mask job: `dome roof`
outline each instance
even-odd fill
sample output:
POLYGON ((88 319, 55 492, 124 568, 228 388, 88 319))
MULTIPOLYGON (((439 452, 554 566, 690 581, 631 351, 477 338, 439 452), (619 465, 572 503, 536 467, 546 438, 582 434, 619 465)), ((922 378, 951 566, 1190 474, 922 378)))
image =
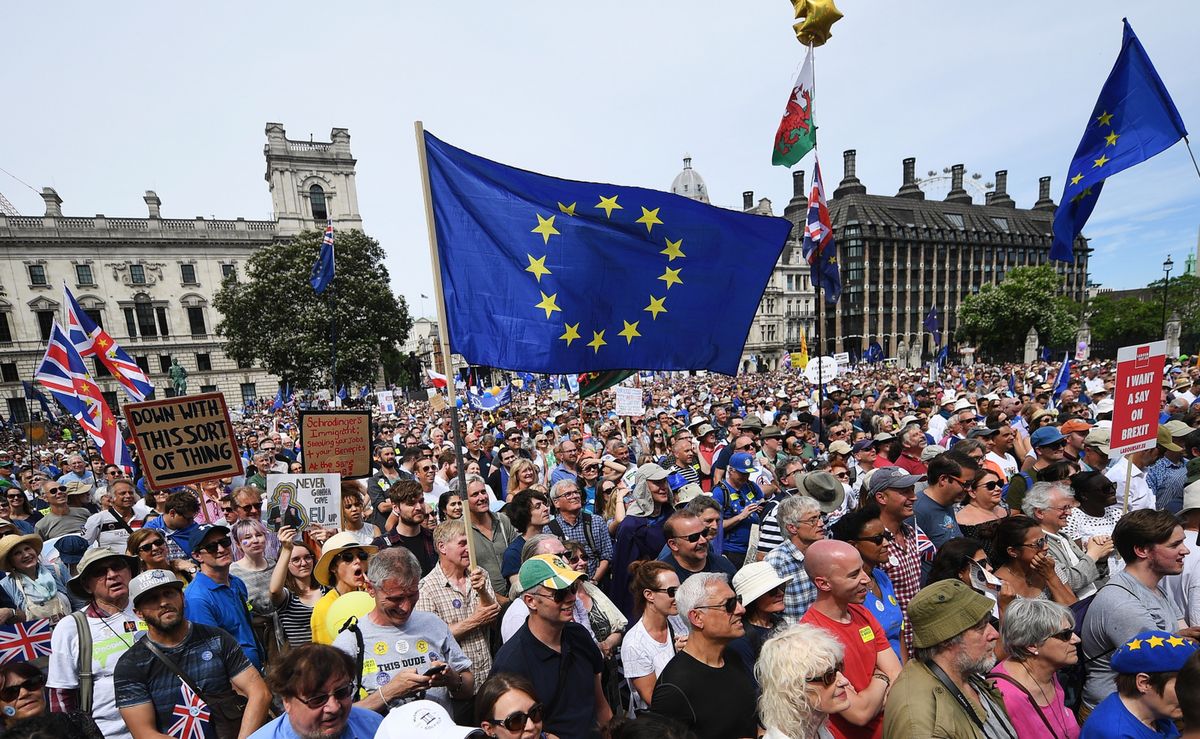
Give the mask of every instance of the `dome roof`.
POLYGON ((684 168, 676 177, 671 186, 672 193, 686 197, 706 203, 710 203, 707 187, 701 175, 691 167, 691 158, 688 154, 683 158, 684 168))

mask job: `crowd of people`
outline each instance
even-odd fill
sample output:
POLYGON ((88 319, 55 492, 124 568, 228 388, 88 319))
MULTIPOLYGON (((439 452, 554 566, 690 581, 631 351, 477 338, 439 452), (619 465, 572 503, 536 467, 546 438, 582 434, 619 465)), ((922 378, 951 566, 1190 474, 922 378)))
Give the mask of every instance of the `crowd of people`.
POLYGON ((86 456, 86 446, 55 428, 51 442, 0 450, 0 624, 52 623, 49 656, 0 664, 0 716, 6 736, 345 737, 375 736, 833 738, 1169 737, 1200 727, 1200 367, 1183 358, 1164 370, 1157 445, 1124 457, 1113 452, 1114 366, 1086 362, 1064 392, 1050 387, 1057 364, 951 367, 939 378, 875 364, 845 372, 819 391, 794 371, 722 377, 679 374, 639 378, 647 411, 643 417, 618 417, 609 394, 569 402, 529 387, 496 412, 461 411, 457 430, 448 411, 414 400, 372 420, 372 476, 341 482, 339 527, 297 526, 267 493, 270 475, 303 470, 294 407, 248 406, 235 423, 245 474, 167 490, 148 490, 144 478, 86 456))

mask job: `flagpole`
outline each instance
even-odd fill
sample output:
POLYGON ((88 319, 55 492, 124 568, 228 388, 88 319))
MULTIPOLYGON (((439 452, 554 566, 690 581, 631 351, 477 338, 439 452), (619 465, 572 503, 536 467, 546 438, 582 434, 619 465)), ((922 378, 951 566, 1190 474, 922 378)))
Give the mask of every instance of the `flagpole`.
MULTIPOLYGON (((32 426, 33 422, 32 413, 32 392, 36 390, 37 385, 36 368, 35 369, 31 381, 28 392, 25 393, 27 410, 28 423, 26 427, 26 434, 29 447, 29 464, 36 468, 37 464, 34 453, 32 426)), ((49 428, 47 422, 47 439, 49 435, 49 428)))
POLYGON ((1190 142, 1186 135, 1182 137, 1184 141, 1198 176, 1200 178, 1200 165, 1197 164, 1197 161, 1192 150, 1190 146, 1190 142))
MULTIPOLYGON (((455 441, 455 455, 460 496, 467 511, 464 516, 470 569, 476 567, 476 554, 470 527, 470 514, 467 492, 465 467, 462 451, 464 445, 458 415, 455 381, 450 350, 447 316, 442 280, 434 214, 429 179, 423 124, 420 120, 414 122, 414 127, 422 189, 431 263, 433 273, 436 311, 438 318, 439 336, 447 381, 448 402, 455 441)), ((481 592, 481 602, 485 600, 481 592)))

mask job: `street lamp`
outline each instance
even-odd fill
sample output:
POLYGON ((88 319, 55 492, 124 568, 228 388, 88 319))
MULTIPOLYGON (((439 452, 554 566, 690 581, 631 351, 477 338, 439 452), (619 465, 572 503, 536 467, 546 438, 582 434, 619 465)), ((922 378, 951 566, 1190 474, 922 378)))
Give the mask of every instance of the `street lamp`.
POLYGON ((1162 320, 1162 331, 1165 337, 1165 331, 1167 318, 1168 295, 1170 274, 1173 267, 1173 262, 1169 254, 1163 265, 1163 269, 1165 274, 1163 303, 1162 320))

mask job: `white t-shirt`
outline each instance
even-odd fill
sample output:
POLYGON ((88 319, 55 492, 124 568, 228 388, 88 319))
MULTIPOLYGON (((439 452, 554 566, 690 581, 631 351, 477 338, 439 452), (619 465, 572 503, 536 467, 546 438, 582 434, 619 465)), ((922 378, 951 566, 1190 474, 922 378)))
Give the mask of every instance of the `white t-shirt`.
POLYGON ((625 633, 621 646, 621 659, 631 696, 631 703, 628 714, 630 718, 636 717, 636 712, 650 708, 633 686, 633 679, 653 674, 657 677, 675 655, 674 645, 669 635, 666 642, 662 643, 656 641, 646 630, 641 619, 625 633))
MULTIPOLYGON (((92 639, 92 670, 94 677, 92 716, 103 735, 109 738, 132 738, 116 706, 113 674, 118 660, 138 639, 145 635, 146 624, 138 619, 130 605, 121 613, 103 619, 87 617, 92 639)), ((76 621, 71 615, 59 621, 53 630, 47 682, 48 688, 77 689, 79 685, 78 664, 80 646, 76 621)))
MULTIPOLYGON (((117 520, 118 514, 113 511, 101 511, 90 516, 84 524, 83 536, 92 546, 106 547, 119 554, 125 554, 130 533, 117 520)), ((133 518, 127 524, 130 529, 135 531, 143 526, 147 515, 138 513, 135 507, 133 518)))
POLYGON ((1006 453, 1002 456, 994 452, 989 451, 984 459, 992 462, 998 466, 1004 474, 1006 479, 1010 479, 1019 473, 1020 468, 1016 461, 1011 454, 1006 453))
MULTIPOLYGON (((1143 472, 1136 464, 1130 467, 1131 475, 1129 490, 1129 511, 1156 508, 1156 498, 1145 479, 1143 472)), ((1118 503, 1124 503, 1127 461, 1121 459, 1106 470, 1105 476, 1116 484, 1116 494, 1118 503)))

